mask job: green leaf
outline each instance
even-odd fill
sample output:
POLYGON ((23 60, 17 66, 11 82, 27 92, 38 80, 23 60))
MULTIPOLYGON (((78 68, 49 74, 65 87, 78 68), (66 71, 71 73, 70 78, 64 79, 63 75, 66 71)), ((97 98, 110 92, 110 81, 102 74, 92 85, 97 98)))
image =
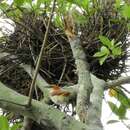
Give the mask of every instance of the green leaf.
POLYGON ((120 119, 124 119, 126 114, 126 107, 123 106, 125 105, 120 105, 119 109, 118 110, 118 115, 120 119))
POLYGON ((31 6, 32 4, 32 0, 14 0, 14 5, 21 7, 22 6, 26 6, 26 4, 27 4, 31 6))
POLYGON ((118 93, 116 99, 117 97, 117 99, 124 107, 129 108, 130 108, 130 100, 122 90, 118 89, 117 90, 118 93))
MULTIPOLYGON (((57 5, 58 5, 57 9, 57 13, 59 13, 63 15, 65 14, 70 10, 71 10, 71 14, 73 9, 74 9, 73 6, 74 2, 73 4, 73 0, 65 0, 67 1, 63 0, 57 0, 57 5)), ((55 10, 56 12, 56 9, 55 10)))
POLYGON ((4 116, 0 116, 0 130, 9 130, 9 124, 7 118, 4 116))
POLYGON ((115 47, 117 48, 113 48, 112 51, 113 56, 120 56, 122 53, 122 51, 120 47, 115 47))
POLYGON ((25 0, 24 3, 27 3, 32 4, 32 0, 25 0))
POLYGON ((106 53, 98 52, 97 51, 94 55, 94 57, 101 57, 105 55, 106 55, 106 53))
POLYGON ((78 25, 86 23, 86 19, 88 19, 78 11, 77 10, 73 10, 73 16, 75 20, 78 25))
POLYGON ((101 47, 101 52, 106 53, 104 54, 109 54, 110 53, 108 48, 104 46, 101 47))
POLYGON ((130 100, 127 96, 121 89, 117 88, 115 88, 115 89, 117 93, 115 97, 124 107, 129 108, 130 108, 130 100))
POLYGON ((89 7, 90 0, 67 0, 67 1, 80 7, 81 8, 85 9, 83 10, 88 10, 88 5, 89 7))
POLYGON ((116 9, 120 8, 121 2, 121 0, 116 0, 116 1, 115 5, 116 9))
POLYGON ((86 10, 88 10, 89 2, 89 0, 82 0, 82 7, 86 10))
POLYGON ((16 19, 22 17, 22 12, 18 9, 17 9, 7 12, 7 16, 11 18, 15 18, 16 19))
POLYGON ((37 4, 36 2, 37 8, 40 8, 41 4, 42 4, 46 1, 44 0, 37 0, 37 4))
POLYGON ((114 46, 115 42, 115 40, 113 38, 111 41, 111 45, 110 49, 112 50, 114 46))
POLYGON ((108 55, 106 55, 104 56, 100 58, 99 57, 99 61, 100 65, 104 65, 103 64, 108 57, 108 55))
POLYGON ((22 4, 26 1, 24 0, 14 0, 14 4, 17 6, 19 6, 24 5, 22 4))
POLYGON ((95 52, 94 57, 98 57, 99 58, 99 62, 101 66, 108 57, 110 53, 110 52, 107 47, 103 46, 102 46, 100 50, 101 51, 96 53, 95 52))
POLYGON ((30 10, 32 9, 32 8, 31 4, 26 2, 20 7, 30 10))
POLYGON ((110 120, 106 123, 109 124, 118 123, 120 121, 118 120, 110 120))
POLYGON ((119 108, 113 103, 112 102, 108 102, 109 105, 113 113, 115 113, 119 118, 120 119, 125 119, 126 111, 127 108, 123 105, 121 104, 119 108))
POLYGON ((103 45, 108 46, 106 47, 111 48, 111 42, 107 37, 100 35, 99 38, 103 45))
POLYGON ((130 23, 127 23, 127 27, 129 31, 130 29, 130 23))
POLYGON ((96 52, 94 55, 94 57, 102 57, 110 54, 110 52, 107 47, 103 46, 102 46, 100 50, 100 52, 96 52))
POLYGON ((21 123, 17 123, 13 125, 10 129, 11 130, 19 130, 17 129, 21 128, 22 124, 21 126, 21 123))
POLYGON ((62 21, 60 17, 60 16, 57 15, 54 19, 54 22, 57 27, 63 27, 62 21))
POLYGON ((114 114, 115 113, 117 116, 118 114, 118 107, 113 103, 109 101, 108 100, 108 104, 114 114))
POLYGON ((130 5, 125 4, 123 7, 122 11, 122 15, 126 18, 130 18, 130 5))
POLYGON ((7 3, 0 3, 0 9, 5 11, 6 10, 10 7, 9 6, 7 3))

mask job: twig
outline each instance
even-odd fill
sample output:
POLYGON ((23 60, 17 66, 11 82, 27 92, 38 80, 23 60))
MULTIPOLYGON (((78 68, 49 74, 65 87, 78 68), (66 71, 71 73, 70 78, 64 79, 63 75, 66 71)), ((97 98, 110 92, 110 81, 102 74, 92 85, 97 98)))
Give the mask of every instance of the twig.
POLYGON ((122 86, 119 87, 122 89, 129 94, 130 94, 130 91, 129 91, 125 88, 122 86))
POLYGON ((119 79, 111 81, 112 82, 107 82, 106 86, 107 88, 112 86, 112 87, 116 86, 115 87, 119 85, 124 84, 130 83, 130 76, 126 76, 128 77, 120 77, 119 79))
POLYGON ((60 84, 64 75, 66 68, 67 64, 66 61, 66 57, 65 59, 65 63, 63 67, 62 73, 58 82, 58 84, 60 84))
MULTIPOLYGON (((65 61, 63 68, 60 78, 58 82, 58 84, 60 84, 65 73, 67 64, 67 59, 65 55, 64 56, 64 63, 65 61)), ((62 51, 63 55, 64 53, 64 49, 61 45, 62 51)))
POLYGON ((34 90, 35 83, 37 76, 39 70, 42 57, 44 49, 44 47, 46 43, 48 37, 48 33, 49 31, 50 25, 54 10, 55 6, 55 4, 56 0, 53 0, 53 4, 51 12, 48 23, 47 28, 45 34, 45 35, 41 49, 38 60, 36 66, 36 67, 32 81, 30 89, 29 94, 28 106, 30 107, 31 105, 32 97, 34 90))
POLYGON ((38 40, 42 41, 41 37, 36 33, 35 34, 34 30, 21 22, 17 21, 14 22, 26 29, 30 32, 33 33, 34 36, 37 37, 38 40))
POLYGON ((38 92, 36 85, 35 84, 35 89, 36 99, 38 100, 39 99, 38 92))
POLYGON ((121 121, 125 127, 129 130, 130 130, 130 128, 129 124, 127 124, 123 121, 125 120, 121 120, 121 121))

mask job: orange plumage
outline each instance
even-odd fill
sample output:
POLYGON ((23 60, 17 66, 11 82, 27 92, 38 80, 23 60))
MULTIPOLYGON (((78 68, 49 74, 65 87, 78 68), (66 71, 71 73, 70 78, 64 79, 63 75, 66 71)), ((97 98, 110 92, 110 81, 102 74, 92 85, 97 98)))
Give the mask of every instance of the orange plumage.
POLYGON ((69 101, 70 92, 67 91, 61 88, 57 85, 55 85, 51 88, 50 93, 50 97, 52 101, 56 104, 60 105, 61 104, 67 104, 69 101))

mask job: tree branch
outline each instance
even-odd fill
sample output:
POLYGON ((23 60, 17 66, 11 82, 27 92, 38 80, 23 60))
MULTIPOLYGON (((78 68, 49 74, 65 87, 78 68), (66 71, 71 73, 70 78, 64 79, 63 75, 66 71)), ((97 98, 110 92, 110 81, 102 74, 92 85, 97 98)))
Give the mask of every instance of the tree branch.
POLYGON ((77 121, 71 117, 66 115, 62 112, 56 109, 51 106, 49 106, 44 103, 42 103, 38 102, 40 101, 32 100, 32 105, 30 108, 26 108, 27 100, 28 102, 28 97, 21 95, 14 91, 9 88, 8 88, 3 84, 0 81, 0 104, 1 108, 5 109, 9 111, 12 111, 16 113, 19 112, 20 115, 26 116, 31 119, 35 121, 41 125, 46 126, 51 129, 56 130, 87 130, 85 129, 89 130, 86 125, 82 123, 77 121), (19 105, 20 104, 22 105, 19 105))
POLYGON ((99 79, 95 76, 91 74, 91 79, 93 86, 93 93, 92 91, 90 99, 91 103, 88 109, 88 113, 87 118, 88 116, 87 121, 87 125, 93 128, 94 129, 99 130, 103 130, 103 126, 102 126, 100 118, 101 118, 101 113, 102 109, 101 108, 102 104, 102 100, 104 89, 105 84, 106 86, 106 82, 100 79, 99 79))
POLYGON ((88 63, 86 61, 86 56, 84 51, 81 45, 81 43, 80 39, 76 33, 75 24, 73 17, 73 16, 72 12, 68 12, 68 13, 64 18, 65 32, 69 40, 70 44, 73 54, 74 60, 75 58, 75 63, 77 68, 78 78, 78 90, 77 99, 77 103, 76 107, 77 113, 79 117, 82 122, 86 122, 87 120, 87 110, 90 103, 90 95, 92 91, 92 86, 88 63))
POLYGON ((116 80, 110 81, 106 83, 106 87, 108 88, 109 87, 115 87, 119 85, 124 84, 130 83, 130 76, 126 76, 128 77, 121 77, 116 80))
MULTIPOLYGON (((49 88, 50 85, 43 79, 39 73, 37 75, 36 84, 43 93, 45 91, 45 87, 48 86, 49 88)), ((30 65, 27 65, 23 64, 25 65, 20 65, 23 69, 24 67, 24 69, 30 76, 32 78, 34 74, 34 69, 33 67, 32 69, 30 65)))
POLYGON ((90 93, 91 95, 93 84, 92 86, 91 79, 89 69, 88 62, 87 64, 85 54, 84 52, 79 39, 77 36, 74 40, 70 40, 70 43, 71 47, 75 60, 75 61, 77 68, 78 75, 79 77, 78 81, 79 89, 78 87, 77 103, 76 110, 77 108, 77 113, 79 116, 81 120, 81 121, 86 122, 87 120, 87 110, 90 103, 90 93))

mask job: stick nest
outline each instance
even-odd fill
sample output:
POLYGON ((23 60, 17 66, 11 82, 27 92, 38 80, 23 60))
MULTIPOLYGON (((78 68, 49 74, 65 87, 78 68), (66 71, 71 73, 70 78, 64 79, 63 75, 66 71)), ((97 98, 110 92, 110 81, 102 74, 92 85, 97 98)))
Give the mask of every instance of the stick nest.
MULTIPOLYGON (((95 14, 88 18, 87 22, 83 25, 79 26, 81 33, 80 37, 82 42, 82 45, 86 54, 86 60, 89 64, 91 73, 102 79, 107 80, 112 80, 117 78, 126 70, 126 66, 125 62, 128 56, 127 52, 128 44, 126 37, 128 33, 126 25, 126 21, 123 19, 120 20, 118 15, 114 12, 110 10, 105 10, 94 13, 95 14), (115 39, 118 43, 120 40, 122 44, 121 48, 124 53, 125 54, 114 59, 113 60, 110 56, 101 67, 99 63, 98 59, 92 56, 99 50, 102 45, 98 38, 99 34, 107 36, 111 39, 115 39)), ((37 59, 40 52, 41 46, 43 41, 47 23, 48 21, 48 17, 44 15, 45 16, 36 16, 32 13, 24 14, 22 18, 18 21, 14 21, 16 25, 15 32, 5 39, 7 40, 0 44, 0 51, 9 53, 10 54, 2 58, 1 57, 0 66, 0 80, 5 83, 9 85, 15 87, 13 88, 22 92, 20 93, 25 93, 25 87, 27 89, 30 84, 31 79, 28 75, 23 69, 19 67, 19 64, 28 64, 34 67, 36 66, 37 59)), ((75 73, 76 68, 75 63, 69 43, 67 38, 64 33, 64 31, 57 27, 52 23, 49 33, 48 40, 45 46, 41 65, 39 73, 47 82, 55 84, 59 83, 59 84, 63 85, 69 82, 74 84, 77 83, 78 77, 75 73), (60 83, 58 82, 60 78, 60 83)))

